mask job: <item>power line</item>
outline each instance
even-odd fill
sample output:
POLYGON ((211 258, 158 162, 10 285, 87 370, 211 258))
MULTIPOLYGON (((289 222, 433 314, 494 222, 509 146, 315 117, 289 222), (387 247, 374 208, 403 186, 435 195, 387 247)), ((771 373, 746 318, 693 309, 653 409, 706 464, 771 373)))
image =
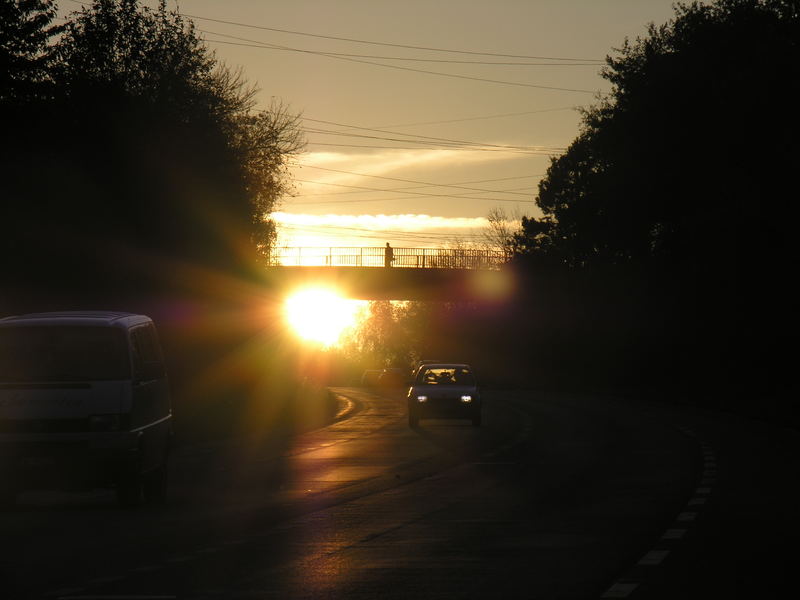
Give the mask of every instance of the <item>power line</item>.
MULTIPOLYGON (((322 185, 340 187, 378 192, 384 192, 385 190, 363 186, 341 184, 317 181, 310 180, 296 179, 295 181, 302 183, 308 183, 318 185, 322 185)), ((461 196, 442 194, 433 194, 421 192, 405 191, 401 193, 415 196, 445 198, 464 198, 461 196)), ((327 203, 340 203, 337 201, 333 201, 331 202, 324 202, 327 203)), ((306 205, 311 203, 302 203, 306 205)), ((403 198, 408 200, 409 198, 403 198)))
POLYGON ((384 127, 391 127, 393 128, 445 124, 468 121, 492 119, 526 115, 531 114, 542 113, 566 110, 574 110, 584 107, 579 106, 573 106, 544 109, 511 113, 470 117, 464 118, 434 121, 421 122, 389 125, 384 127))
POLYGON ((261 30, 277 32, 316 38, 327 39, 372 45, 439 52, 480 56, 491 56, 509 58, 540 60, 563 61, 587 62, 604 63, 602 59, 573 58, 507 54, 499 53, 474 51, 455 49, 448 49, 383 42, 365 40, 304 32, 236 22, 182 13, 184 16, 195 19, 261 30))
MULTIPOLYGON (((322 206, 328 205, 337 206, 347 204, 362 204, 380 202, 411 201, 416 199, 406 196, 399 197, 379 198, 359 199, 349 200, 297 202, 292 204, 293 207, 322 206)), ((522 203, 526 204, 534 202, 534 200, 525 200, 502 198, 471 197, 467 195, 445 196, 452 199, 467 200, 475 200, 495 202, 507 202, 522 203)))
POLYGON ((435 148, 462 150, 481 151, 506 152, 522 154, 548 155, 565 150, 554 148, 552 149, 516 146, 505 146, 494 144, 462 143, 442 141, 438 142, 420 139, 407 139, 351 133, 344 131, 336 131, 304 127, 303 132, 312 134, 369 139, 419 144, 428 148, 437 149, 435 148))
MULTIPOLYGON (((363 199, 308 202, 302 202, 294 203, 293 206, 298 207, 324 205, 359 204, 364 203, 382 202, 403 201, 414 200, 406 196, 398 197, 363 199)), ((447 198, 466 200, 475 200, 497 202, 505 202, 528 203, 534 202, 534 200, 524 200, 504 198, 496 198, 474 197, 467 195, 444 196, 438 195, 431 195, 432 197, 447 198)), ((424 193, 420 196, 426 196, 424 193)))
MULTIPOLYGON (((406 134, 383 129, 370 128, 329 121, 303 117, 303 120, 313 122, 366 131, 419 138, 422 140, 428 140, 442 143, 507 149, 531 151, 563 151, 567 148, 559 147, 533 146, 521 146, 468 141, 414 134, 406 134)), ((313 133, 322 133, 348 135, 347 132, 333 132, 329 130, 318 130, 308 130, 313 133)), ((391 138, 379 137, 375 139, 387 139, 393 141, 413 141, 411 140, 398 140, 391 138)), ((354 134, 353 137, 362 137, 354 134)))
POLYGON ((305 144, 308 145, 334 147, 359 148, 368 149, 377 149, 400 150, 420 150, 420 147, 411 147, 389 146, 370 145, 348 144, 327 143, 310 141, 305 144))
MULTIPOLYGON (((300 51, 303 52, 338 60, 375 66, 392 69, 459 79, 513 86, 560 91, 595 94, 597 90, 589 90, 577 88, 569 88, 554 86, 550 86, 492 79, 435 71, 414 68, 375 62, 368 60, 339 56, 325 52, 305 51, 300 51)), ((288 51, 299 51, 293 48, 276 45, 261 45, 256 47, 267 49, 276 49, 288 51)), ((212 43, 218 43, 238 45, 244 45, 233 42, 215 41, 211 40, 212 43)))
MULTIPOLYGON (((408 186, 393 188, 388 188, 384 191, 390 192, 407 190, 412 189, 422 189, 428 187, 451 187, 462 184, 483 183, 502 181, 514 180, 526 178, 540 178, 544 174, 537 174, 535 175, 530 175, 490 179, 476 180, 461 182, 457 182, 454 184, 437 184, 421 185, 408 187, 408 186)), ((342 195, 361 194, 369 192, 362 190, 349 190, 351 191, 330 192, 311 194, 301 194, 294 196, 294 198, 342 195)), ((530 187, 517 188, 508 191, 516 191, 526 189, 536 189, 531 185, 530 187)), ((301 167, 306 166, 313 167, 312 165, 298 165, 301 167)))
MULTIPOLYGON (((296 179, 297 182, 348 188, 358 189, 381 192, 385 191, 378 188, 371 188, 364 186, 359 186, 316 181, 296 179)), ((433 194, 421 192, 406 191, 401 193, 432 198, 450 198, 463 199, 465 196, 460 196, 444 194, 433 194)), ((474 197, 470 197, 470 199, 477 200, 500 201, 533 202, 532 200, 517 200, 474 197)), ((336 201, 324 202, 325 204, 330 203, 340 203, 336 201)), ((312 204, 310 203, 302 203, 305 204, 312 204)))
MULTIPOLYGON (((597 90, 588 90, 576 88, 568 88, 499 80, 426 70, 374 62, 367 60, 335 55, 331 53, 301 50, 279 45, 261 43, 253 47, 309 53, 333 59, 393 69, 452 78, 520 87, 595 94, 597 90)), ((305 33, 208 18, 182 12, 182 16, 196 19, 266 30, 303 35, 363 43, 420 49, 424 50, 470 54, 489 56, 501 56, 513 58, 522 58, 569 61, 576 60, 587 62, 595 59, 580 59, 526 56, 451 50, 410 46, 333 37, 305 33)), ((216 40, 208 40, 212 43, 219 43, 233 45, 246 45, 241 43, 216 40)), ((79 4, 83 3, 72 0, 79 4)))
MULTIPOLYGON (((375 145, 346 144, 338 143, 332 143, 308 141, 306 144, 307 145, 356 148, 375 149, 402 150, 420 150, 420 147, 385 146, 375 145)), ((486 148, 475 148, 454 146, 452 147, 441 147, 429 146, 422 149, 431 150, 458 150, 471 151, 494 152, 502 152, 518 154, 545 156, 551 154, 546 152, 524 152, 520 151, 486 148)), ((410 140, 400 140, 412 143, 414 143, 410 140)))
POLYGON ((479 192, 494 193, 510 193, 518 195, 528 195, 519 192, 498 190, 490 190, 478 188, 473 188, 467 187, 457 184, 437 184, 412 180, 359 173, 350 171, 321 167, 313 165, 303 165, 306 167, 324 171, 351 175, 398 182, 419 184, 425 187, 445 187, 479 192))
POLYGON ((496 61, 459 60, 451 59, 437 59, 410 57, 388 56, 365 54, 357 54, 305 49, 278 45, 267 42, 260 41, 203 29, 196 29, 202 33, 223 37, 249 43, 236 43, 219 40, 208 40, 217 43, 222 43, 247 47, 294 51, 295 52, 315 54, 323 54, 327 56, 332 56, 358 58, 366 58, 380 60, 391 60, 413 62, 441 63, 490 66, 591 66, 595 67, 603 65, 598 62, 547 62, 543 63, 496 61))

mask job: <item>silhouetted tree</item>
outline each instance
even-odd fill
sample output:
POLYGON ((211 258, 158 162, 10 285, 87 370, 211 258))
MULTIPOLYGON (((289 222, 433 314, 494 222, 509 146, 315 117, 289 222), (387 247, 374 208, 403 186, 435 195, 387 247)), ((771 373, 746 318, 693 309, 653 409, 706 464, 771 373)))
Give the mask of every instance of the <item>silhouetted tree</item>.
POLYGON ((369 303, 369 308, 365 318, 359 325, 350 341, 348 350, 352 356, 356 357, 368 364, 384 367, 398 366, 409 362, 406 354, 408 350, 407 344, 397 320, 397 308, 389 301, 374 301, 369 303))
POLYGON ((800 16, 796 0, 719 0, 710 4, 677 4, 675 18, 663 26, 650 25, 647 37, 624 43, 601 74, 614 86, 608 98, 584 112, 582 131, 563 156, 554 158, 540 186, 537 202, 546 219, 526 221, 519 240, 524 252, 555 251, 565 263, 575 266, 657 260, 694 270, 716 270, 739 259, 773 262, 793 253, 793 194, 800 124, 797 118, 800 83, 800 16))
POLYGON ((489 211, 486 217, 488 224, 488 228, 483 234, 483 245, 487 250, 498 251, 502 252, 505 260, 510 260, 515 251, 515 234, 516 230, 520 225, 522 217, 518 211, 510 213, 499 207, 495 207, 489 211))
POLYGON ((8 110, 11 103, 24 103, 47 94, 42 84, 48 81, 50 68, 53 58, 53 50, 49 42, 52 37, 61 31, 61 27, 52 24, 56 11, 54 0, 0 0, 0 101, 8 110))
POLYGON ((266 218, 277 200, 286 190, 286 159, 302 146, 296 117, 278 102, 265 111, 255 111, 256 89, 247 85, 241 73, 222 66, 198 38, 191 22, 167 9, 164 0, 154 9, 139 6, 137 0, 97 0, 73 15, 53 48, 39 51, 56 58, 47 65, 46 76, 53 84, 54 96, 35 118, 21 122, 3 143, 6 157, 2 175, 9 191, 2 251, 13 282, 53 289, 141 287, 140 274, 159 271, 160 280, 172 286, 179 279, 170 268, 182 264, 237 273, 249 272, 260 257, 267 259, 275 228, 266 218))
POLYGON ((575 372, 581 371, 580 360, 595 367, 611 356, 605 367, 636 375, 654 367, 660 381, 677 385, 702 379, 712 387, 762 395, 787 384, 792 369, 785 350, 798 331, 791 274, 797 270, 796 229, 796 173, 800 155, 800 4, 795 0, 718 0, 708 3, 676 4, 674 18, 662 26, 651 25, 645 37, 623 43, 601 73, 612 85, 611 94, 583 112, 582 130, 563 155, 553 158, 536 198, 544 218, 524 220, 516 238, 518 252, 548 264, 563 267, 558 282, 536 280, 534 291, 546 289, 566 316, 563 337, 574 335, 574 347, 585 347, 582 360, 573 356, 575 372), (628 364, 607 350, 609 331, 632 360, 628 364), (617 309, 633 298, 641 298, 624 311, 617 309), (559 295, 549 292, 559 286, 559 295))

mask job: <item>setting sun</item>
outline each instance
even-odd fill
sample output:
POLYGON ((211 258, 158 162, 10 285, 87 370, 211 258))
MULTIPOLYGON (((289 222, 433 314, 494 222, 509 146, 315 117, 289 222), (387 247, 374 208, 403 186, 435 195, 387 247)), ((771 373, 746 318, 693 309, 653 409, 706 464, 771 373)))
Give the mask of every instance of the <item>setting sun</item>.
POLYGON ((284 313, 286 320, 295 333, 302 339, 328 346, 336 344, 346 329, 356 324, 359 310, 364 303, 363 301, 348 299, 341 296, 332 290, 323 288, 307 288, 296 292, 287 298, 284 304, 284 313))

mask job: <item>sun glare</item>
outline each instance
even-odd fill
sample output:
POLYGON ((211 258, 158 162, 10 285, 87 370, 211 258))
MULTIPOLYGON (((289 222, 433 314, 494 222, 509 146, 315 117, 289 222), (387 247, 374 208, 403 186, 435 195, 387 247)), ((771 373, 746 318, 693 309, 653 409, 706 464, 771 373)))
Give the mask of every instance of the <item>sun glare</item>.
POLYGON ((364 302, 344 298, 332 290, 321 288, 307 288, 296 292, 287 298, 284 304, 284 314, 287 322, 295 333, 301 338, 307 341, 327 346, 335 345, 340 339, 345 330, 355 325, 357 320, 359 310, 364 302))

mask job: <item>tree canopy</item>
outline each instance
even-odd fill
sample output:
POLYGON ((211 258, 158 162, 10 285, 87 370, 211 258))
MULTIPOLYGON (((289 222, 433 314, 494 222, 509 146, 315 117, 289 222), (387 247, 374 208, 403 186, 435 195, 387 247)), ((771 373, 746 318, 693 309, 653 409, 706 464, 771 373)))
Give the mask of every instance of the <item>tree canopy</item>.
POLYGON ((626 42, 607 61, 602 76, 612 84, 611 94, 584 112, 581 132, 563 155, 552 159, 547 175, 540 183, 537 203, 545 217, 525 220, 516 240, 521 252, 575 267, 603 264, 667 264, 681 269, 710 270, 733 264, 782 264, 794 251, 795 170, 800 156, 800 123, 796 118, 800 97, 800 3, 795 0, 718 0, 709 4, 676 4, 674 19, 663 25, 650 25, 646 37, 626 42))
MULTIPOLYGON (((650 25, 645 36, 625 42, 608 57, 602 76, 612 84, 611 92, 583 112, 581 131, 563 154, 553 158, 535 199, 544 216, 524 219, 514 241, 522 273, 529 279, 523 320, 546 316, 528 335, 533 339, 546 339, 549 330, 566 351, 557 363, 574 382, 592 369, 625 387, 637 381, 720 399, 718 403, 753 410, 753 399, 781 395, 795 383, 788 348, 798 332, 792 277, 797 268, 796 229, 796 175, 800 154, 800 3, 796 0, 718 0, 676 4, 673 19, 662 25, 650 25)), ((558 345, 545 352, 533 345, 544 356, 558 355, 558 345)), ((792 413, 793 400, 779 408, 782 414, 792 413)))
POLYGON ((137 0, 98 0, 72 14, 65 26, 53 27, 54 4, 47 0, 2 0, 0 60, 12 65, 0 91, 4 136, 0 148, 0 177, 8 193, 2 207, 2 251, 8 277, 18 285, 47 282, 54 290, 60 285, 78 287, 78 281, 98 287, 115 285, 113 272, 134 273, 137 266, 179 264, 241 272, 268 258, 275 231, 267 216, 289 185, 286 173, 287 159, 302 147, 297 117, 278 101, 262 111, 256 110, 257 88, 248 85, 242 73, 230 70, 205 47, 191 23, 161 1, 155 9, 140 6, 137 0))

